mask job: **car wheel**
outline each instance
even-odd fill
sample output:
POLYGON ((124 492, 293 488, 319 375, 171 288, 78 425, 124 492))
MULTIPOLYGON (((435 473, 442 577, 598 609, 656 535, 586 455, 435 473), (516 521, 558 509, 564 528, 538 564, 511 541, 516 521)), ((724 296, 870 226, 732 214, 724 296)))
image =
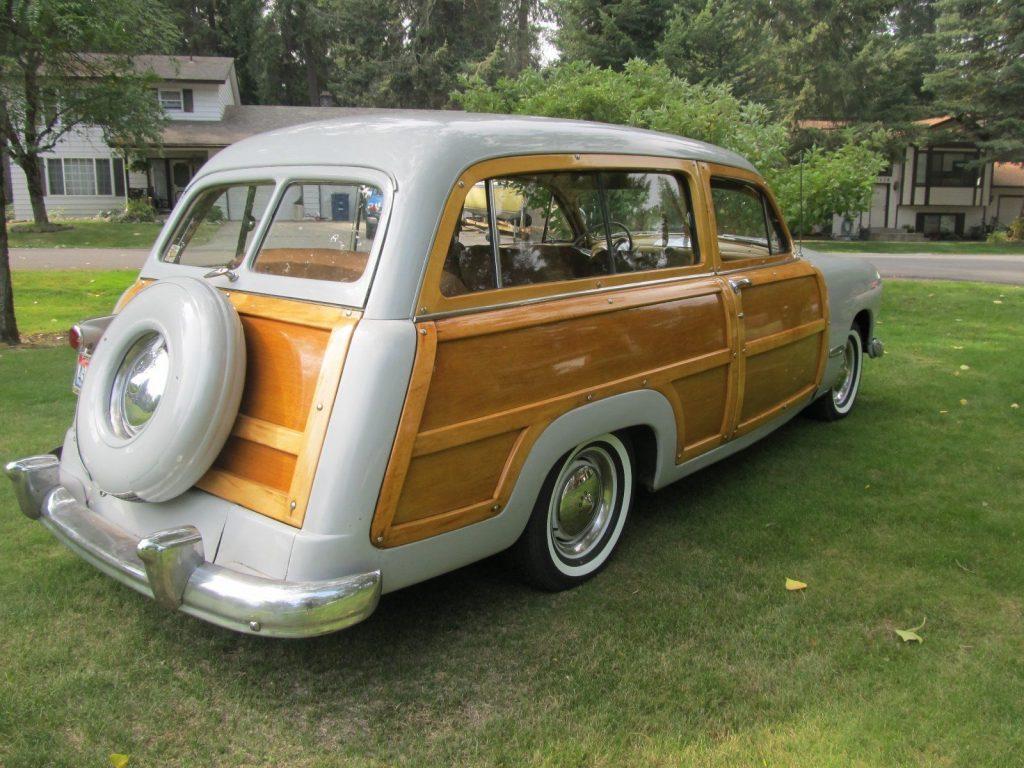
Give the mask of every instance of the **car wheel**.
POLYGON ((606 434, 581 444, 562 457, 546 478, 527 526, 511 553, 525 579, 542 590, 559 591, 574 587, 592 577, 604 567, 620 539, 634 497, 634 474, 631 448, 623 439, 612 434, 606 434))
POLYGON ((862 372, 863 348, 859 332, 854 328, 849 331, 843 350, 843 362, 842 371, 832 389, 812 404, 808 410, 809 415, 824 421, 835 421, 846 417, 854 406, 859 390, 862 372))

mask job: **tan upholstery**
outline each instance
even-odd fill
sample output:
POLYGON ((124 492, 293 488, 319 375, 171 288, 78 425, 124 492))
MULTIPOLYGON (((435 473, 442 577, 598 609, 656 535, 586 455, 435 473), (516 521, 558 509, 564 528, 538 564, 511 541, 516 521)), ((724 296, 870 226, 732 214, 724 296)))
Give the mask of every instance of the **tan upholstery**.
POLYGON ((364 272, 368 255, 360 252, 315 248, 274 248, 261 250, 257 258, 253 270, 262 273, 331 281, 353 282, 359 279, 364 272))

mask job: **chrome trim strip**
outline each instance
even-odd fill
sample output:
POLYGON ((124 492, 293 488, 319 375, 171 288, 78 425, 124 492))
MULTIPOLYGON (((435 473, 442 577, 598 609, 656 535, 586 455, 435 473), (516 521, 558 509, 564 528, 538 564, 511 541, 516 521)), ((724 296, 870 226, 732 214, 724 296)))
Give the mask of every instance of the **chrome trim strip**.
MULTIPOLYGON (((577 291, 568 291, 561 293, 481 306, 438 312, 429 312, 413 316, 413 322, 442 319, 498 310, 509 309, 567 299, 600 294, 611 292, 704 278, 713 278, 717 274, 711 271, 697 273, 598 287, 577 291)), ((717 289, 709 289, 709 293, 717 292, 717 289)))
POLYGON ((53 456, 36 456, 9 463, 6 468, 24 512, 26 503, 39 502, 34 516, 74 553, 115 580, 163 604, 233 631, 283 638, 310 637, 340 630, 367 618, 377 607, 381 591, 380 570, 316 582, 290 582, 245 574, 205 561, 198 532, 190 526, 158 532, 141 541, 93 512, 73 497, 58 481, 59 461, 53 456))
POLYGON ((829 349, 828 354, 828 358, 835 358, 840 357, 843 353, 845 348, 845 344, 841 344, 836 346, 829 349))

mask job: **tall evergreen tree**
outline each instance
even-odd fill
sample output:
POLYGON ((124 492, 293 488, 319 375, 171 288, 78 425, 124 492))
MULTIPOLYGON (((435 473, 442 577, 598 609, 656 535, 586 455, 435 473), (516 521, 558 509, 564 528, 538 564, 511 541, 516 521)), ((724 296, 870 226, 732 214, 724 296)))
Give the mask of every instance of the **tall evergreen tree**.
POLYGON ((1024 156, 1024 5, 1018 0, 941 0, 935 38, 939 69, 925 78, 925 85, 935 93, 938 106, 958 119, 978 140, 989 158, 1019 160, 1024 156))

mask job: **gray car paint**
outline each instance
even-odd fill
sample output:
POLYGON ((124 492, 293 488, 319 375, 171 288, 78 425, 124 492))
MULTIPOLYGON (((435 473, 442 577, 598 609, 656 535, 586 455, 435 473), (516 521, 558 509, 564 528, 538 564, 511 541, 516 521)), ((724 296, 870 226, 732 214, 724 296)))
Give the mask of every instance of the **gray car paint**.
MULTIPOLYGON (((337 156, 342 163, 357 158, 374 164, 365 176, 386 185, 392 194, 387 229, 363 303, 349 287, 271 276, 247 284, 248 290, 353 305, 365 304, 365 311, 352 339, 302 529, 296 529, 195 489, 162 505, 136 504, 100 495, 78 460, 72 429, 65 444, 62 474, 95 511, 139 536, 188 522, 199 526, 207 553, 216 553, 215 562, 246 572, 294 581, 324 579, 381 568, 384 591, 392 591, 494 554, 513 544, 525 526, 543 482, 554 463, 572 447, 596 435, 638 425, 649 425, 657 438, 657 459, 652 484, 657 489, 742 449, 790 419, 799 407, 752 432, 679 466, 675 465, 675 421, 669 401, 653 390, 629 392, 586 405, 559 417, 540 435, 522 469, 506 508, 490 520, 400 547, 379 550, 369 539, 369 528, 406 393, 416 347, 413 314, 428 250, 440 218, 442 205, 459 174, 469 166, 488 158, 536 153, 608 152, 689 158, 753 169, 744 159, 713 146, 668 135, 600 124, 450 113, 391 112, 289 128, 240 142, 212 158, 193 182, 189 196, 214 183, 271 176, 281 184, 293 178, 350 178, 361 171, 353 166, 323 166, 324 159, 337 156)), ((844 338, 857 311, 866 308, 876 315, 880 288, 870 286, 877 274, 869 264, 808 253, 806 257, 826 274, 831 311, 830 346, 844 338)), ((180 274, 183 267, 163 264, 156 257, 174 224, 173 216, 142 273, 147 277, 180 274)), ((249 251, 250 259, 268 220, 264 218, 249 251)), ((835 373, 827 373, 821 391, 829 389, 835 373)))

